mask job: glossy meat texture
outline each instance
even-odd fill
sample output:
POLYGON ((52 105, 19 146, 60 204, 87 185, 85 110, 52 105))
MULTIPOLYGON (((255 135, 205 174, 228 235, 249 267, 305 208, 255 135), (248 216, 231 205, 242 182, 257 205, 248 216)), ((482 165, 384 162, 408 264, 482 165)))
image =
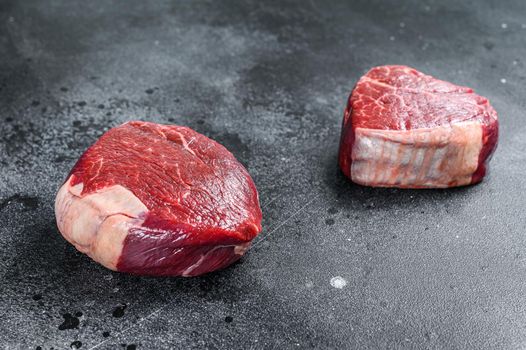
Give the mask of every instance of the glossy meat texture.
POLYGON ((366 186, 413 188, 442 188, 466 185, 480 182, 485 175, 488 163, 497 145, 498 133, 498 123, 497 114, 487 99, 474 93, 472 89, 436 79, 407 66, 380 66, 372 69, 361 78, 350 95, 343 122, 339 156, 339 165, 345 175, 355 182, 366 186))
POLYGON ((63 236, 79 250, 103 265, 113 270, 145 275, 194 276, 223 268, 239 259, 249 247, 251 241, 261 230, 262 215, 255 186, 249 174, 228 150, 216 142, 186 127, 135 121, 126 123, 108 131, 81 156, 57 195, 55 206, 58 227, 63 236))

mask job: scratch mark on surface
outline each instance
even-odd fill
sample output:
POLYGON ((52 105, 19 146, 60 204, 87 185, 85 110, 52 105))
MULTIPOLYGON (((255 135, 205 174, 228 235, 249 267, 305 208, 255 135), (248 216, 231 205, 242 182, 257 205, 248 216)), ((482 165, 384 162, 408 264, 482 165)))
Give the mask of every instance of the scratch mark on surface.
POLYGON ((261 206, 262 210, 263 209, 267 207, 273 202, 282 196, 277 196, 273 198, 269 201, 261 206))
MULTIPOLYGON (((159 313, 170 304, 167 304, 163 306, 154 311, 148 315, 144 317, 143 317, 138 321, 132 325, 117 333, 112 337, 115 338, 138 326, 145 321, 158 314, 159 313)), ((89 350, 96 349, 110 340, 110 338, 107 339, 97 344, 90 348, 89 349, 89 350)))
POLYGON ((317 199, 320 195, 321 194, 317 194, 310 200, 304 205, 287 218, 270 231, 270 232, 253 245, 252 248, 256 247, 259 244, 269 237, 280 228, 288 222, 288 221, 296 216, 304 210, 317 199))

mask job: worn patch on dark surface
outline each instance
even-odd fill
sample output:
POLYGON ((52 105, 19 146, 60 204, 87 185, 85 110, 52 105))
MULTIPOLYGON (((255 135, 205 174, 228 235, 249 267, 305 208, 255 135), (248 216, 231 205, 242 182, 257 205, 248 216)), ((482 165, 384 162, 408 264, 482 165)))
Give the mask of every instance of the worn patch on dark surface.
POLYGON ((113 317, 118 318, 120 318, 124 316, 125 308, 126 310, 127 305, 123 304, 120 305, 114 308, 112 313, 113 317))
POLYGON ((436 348, 487 349, 523 347, 526 337, 526 280, 525 237, 526 129, 524 122, 526 66, 526 2, 389 0, 244 2, 190 1, 150 2, 0 1, 0 291, 0 344, 7 348, 67 349, 77 340, 83 348, 110 349, 132 347, 149 349, 194 348, 240 349, 355 348, 436 348), (135 119, 189 126, 223 144, 247 167, 257 185, 264 214, 263 231, 242 262, 222 271, 193 279, 136 277, 106 270, 65 242, 56 229, 53 206, 56 191, 81 153, 108 128, 135 119), (410 191, 353 186, 337 169, 337 155, 341 120, 347 97, 358 78, 373 65, 406 64, 437 77, 471 87, 489 99, 500 115, 501 135, 488 178, 478 186, 450 190, 410 191), (336 277, 347 282, 344 288, 333 288, 329 282, 336 277))
POLYGON ((60 330, 64 330, 78 328, 79 324, 79 320, 77 316, 74 316, 69 313, 65 313, 64 315, 63 313, 64 322, 58 326, 59 331, 60 330))
POLYGON ((37 197, 21 195, 19 194, 15 194, 1 201, 0 202, 0 211, 9 205, 14 203, 18 203, 22 205, 25 211, 26 210, 33 210, 37 208, 38 207, 39 201, 37 197))

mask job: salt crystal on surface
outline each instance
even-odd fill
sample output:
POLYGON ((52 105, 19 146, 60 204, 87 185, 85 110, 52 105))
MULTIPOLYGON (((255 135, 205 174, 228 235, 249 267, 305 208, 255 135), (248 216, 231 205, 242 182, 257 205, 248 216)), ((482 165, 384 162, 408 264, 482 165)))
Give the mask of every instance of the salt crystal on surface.
POLYGON ((336 277, 331 278, 330 283, 332 287, 339 289, 343 289, 347 284, 347 282, 343 277, 339 276, 334 276, 336 277))

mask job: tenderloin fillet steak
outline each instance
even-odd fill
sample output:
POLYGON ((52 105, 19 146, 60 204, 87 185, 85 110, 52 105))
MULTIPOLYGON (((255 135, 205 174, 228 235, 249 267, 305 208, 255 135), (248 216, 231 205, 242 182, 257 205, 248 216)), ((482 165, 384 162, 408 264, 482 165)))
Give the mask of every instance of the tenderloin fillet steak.
POLYGON ((247 171, 226 148, 214 141, 186 127, 135 121, 110 129, 81 156, 57 194, 55 205, 57 224, 62 235, 79 250, 109 269, 136 274, 194 276, 223 268, 239 259, 249 247, 251 241, 261 230, 262 216, 255 185, 247 171))
POLYGON ((356 183, 369 186, 411 188, 443 188, 473 184, 481 181, 486 174, 488 162, 497 145, 498 133, 498 123, 497 114, 487 99, 476 94, 469 88, 442 81, 405 66, 382 66, 373 68, 360 79, 351 94, 344 115, 339 154, 339 164, 344 174, 356 183))

